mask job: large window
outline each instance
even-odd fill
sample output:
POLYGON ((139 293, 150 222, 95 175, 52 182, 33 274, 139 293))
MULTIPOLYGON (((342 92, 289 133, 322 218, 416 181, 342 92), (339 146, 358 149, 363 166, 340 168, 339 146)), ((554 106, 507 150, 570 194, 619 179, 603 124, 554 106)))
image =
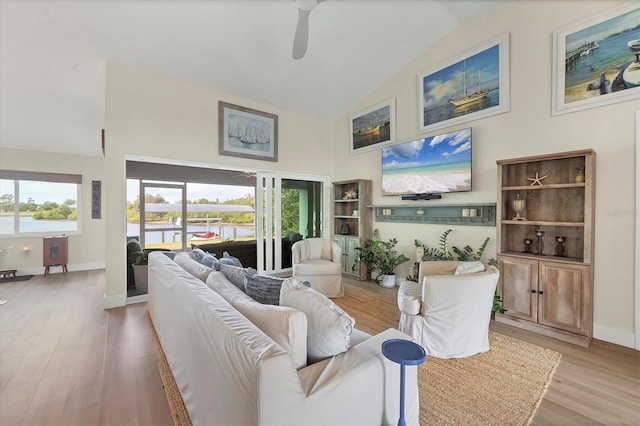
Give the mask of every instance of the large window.
POLYGON ((79 202, 82 176, 76 175, 0 170, 0 235, 7 236, 30 234, 42 234, 71 233, 80 231, 78 206, 79 202))

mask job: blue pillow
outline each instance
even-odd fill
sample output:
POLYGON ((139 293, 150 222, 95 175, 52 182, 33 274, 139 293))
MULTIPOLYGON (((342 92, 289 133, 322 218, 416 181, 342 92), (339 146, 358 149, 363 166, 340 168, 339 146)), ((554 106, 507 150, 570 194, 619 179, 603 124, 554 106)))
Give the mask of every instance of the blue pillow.
POLYGON ((257 273, 256 269, 248 268, 244 269, 231 265, 221 262, 218 262, 219 267, 219 271, 222 272, 226 279, 244 292, 245 290, 244 282, 244 278, 245 274, 252 275, 257 273))
POLYGON ((225 251, 222 258, 218 260, 218 262, 242 268, 243 266, 239 259, 235 257, 230 255, 225 251))
POLYGON ((280 296, 280 292, 284 279, 276 277, 255 274, 251 275, 245 272, 244 277, 244 285, 245 293, 258 302, 264 304, 279 305, 280 296))
POLYGON ((194 248, 189 254, 193 259, 199 263, 216 270, 219 270, 219 268, 216 264, 218 261, 215 256, 208 252, 203 251, 203 250, 198 248, 194 248))

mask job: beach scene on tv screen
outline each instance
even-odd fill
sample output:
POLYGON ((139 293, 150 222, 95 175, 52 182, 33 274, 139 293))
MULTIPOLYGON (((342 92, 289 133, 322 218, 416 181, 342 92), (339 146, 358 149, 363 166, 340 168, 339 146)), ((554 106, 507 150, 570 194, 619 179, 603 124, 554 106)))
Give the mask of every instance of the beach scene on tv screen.
POLYGON ((471 191, 471 128, 395 145, 382 149, 382 195, 393 195, 471 191))

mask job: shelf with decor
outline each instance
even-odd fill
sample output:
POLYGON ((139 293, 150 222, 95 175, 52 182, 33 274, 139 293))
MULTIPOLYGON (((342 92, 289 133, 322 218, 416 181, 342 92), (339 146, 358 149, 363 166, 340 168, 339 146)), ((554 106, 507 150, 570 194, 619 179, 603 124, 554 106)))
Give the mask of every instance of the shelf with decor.
POLYGON ((343 256, 342 267, 342 273, 352 278, 363 280, 367 279, 367 273, 365 264, 356 265, 355 261, 357 253, 355 249, 364 246, 366 239, 371 238, 372 230, 371 215, 366 206, 371 203, 371 181, 359 179, 333 183, 333 197, 332 201, 333 211, 333 240, 341 247, 343 256))
POLYGON ((496 226, 496 203, 469 203, 467 204, 394 204, 372 205, 366 206, 374 209, 375 215, 375 220, 379 222, 397 222, 431 224, 465 225, 468 226, 496 226))
POLYGON ((496 321, 504 323, 582 346, 588 346, 592 338, 593 328, 593 278, 595 174, 595 151, 581 150, 547 155, 498 160, 498 196, 496 252, 501 275, 498 288, 506 313, 496 315, 496 321))

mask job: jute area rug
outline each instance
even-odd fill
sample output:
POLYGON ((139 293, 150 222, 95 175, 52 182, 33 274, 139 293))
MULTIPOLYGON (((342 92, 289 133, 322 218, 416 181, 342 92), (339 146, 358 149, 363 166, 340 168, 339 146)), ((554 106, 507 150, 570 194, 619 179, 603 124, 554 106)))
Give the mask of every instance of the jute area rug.
MULTIPOLYGON (((529 425, 561 358, 559 353, 494 332, 490 332, 491 351, 468 358, 449 360, 430 358, 418 368, 420 403, 420 425, 529 425)), ((355 319, 357 328, 371 334, 376 334, 388 328, 397 328, 397 305, 392 297, 381 295, 364 287, 345 284, 345 297, 333 300, 355 319)), ((158 358, 160 373, 173 417, 176 425, 191 425, 190 419, 150 320, 149 322, 158 358)))

